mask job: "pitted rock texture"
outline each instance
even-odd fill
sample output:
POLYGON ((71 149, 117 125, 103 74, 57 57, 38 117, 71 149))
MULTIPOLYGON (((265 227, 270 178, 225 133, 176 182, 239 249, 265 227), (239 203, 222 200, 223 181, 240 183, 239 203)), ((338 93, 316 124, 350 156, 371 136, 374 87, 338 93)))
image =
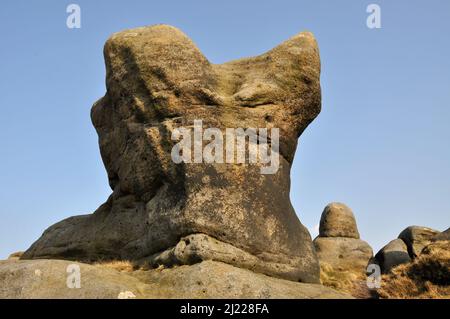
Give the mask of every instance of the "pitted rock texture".
MULTIPOLYGON (((299 136, 320 111, 321 104, 319 51, 311 33, 300 33, 265 54, 217 65, 210 63, 187 36, 177 29, 164 24, 115 33, 105 44, 106 77, 107 93, 92 106, 91 117, 98 134, 101 153, 113 192, 109 199, 91 215, 71 217, 50 227, 25 253, 22 258, 59 258, 80 260, 115 259, 142 260, 175 247, 182 238, 194 234, 204 234, 220 242, 220 247, 233 247, 240 251, 247 261, 227 259, 228 263, 257 270, 262 273, 295 281, 319 282, 319 266, 309 233, 296 216, 289 197, 291 167, 299 136), (192 127, 194 120, 202 120, 204 128, 280 128, 280 168, 274 175, 262 175, 259 164, 174 164, 170 155, 173 144, 171 134, 176 127, 192 127)), ((211 251, 201 255, 210 258, 211 251)))

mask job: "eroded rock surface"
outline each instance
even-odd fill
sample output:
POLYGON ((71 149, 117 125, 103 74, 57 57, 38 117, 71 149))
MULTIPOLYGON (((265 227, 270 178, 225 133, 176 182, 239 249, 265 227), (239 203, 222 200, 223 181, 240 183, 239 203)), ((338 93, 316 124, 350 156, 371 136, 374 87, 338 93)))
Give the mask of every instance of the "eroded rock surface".
MULTIPOLYGON (((83 261, 102 259, 138 260, 147 259, 178 246, 182 238, 195 234, 203 234, 216 241, 214 245, 219 251, 212 251, 210 245, 202 246, 203 252, 194 254, 197 261, 221 255, 224 262, 289 280, 308 282, 319 282, 319 266, 309 233, 296 216, 289 197, 290 171, 299 136, 320 111, 321 106, 319 53, 315 39, 310 33, 300 33, 268 52, 256 57, 242 59, 219 65, 211 64, 185 34, 172 26, 158 25, 115 33, 104 45, 107 93, 92 106, 91 117, 98 134, 101 153, 113 192, 109 199, 92 214, 68 218, 48 228, 39 240, 26 251, 22 259, 48 258, 73 259, 83 261), (175 164, 170 156, 173 143, 171 136, 175 128, 192 127, 194 120, 202 120, 204 128, 280 128, 280 167, 275 174, 263 175, 260 164, 175 164), (231 248, 236 259, 226 256, 231 248)), ((183 264, 186 260, 179 257, 178 262, 183 264)))

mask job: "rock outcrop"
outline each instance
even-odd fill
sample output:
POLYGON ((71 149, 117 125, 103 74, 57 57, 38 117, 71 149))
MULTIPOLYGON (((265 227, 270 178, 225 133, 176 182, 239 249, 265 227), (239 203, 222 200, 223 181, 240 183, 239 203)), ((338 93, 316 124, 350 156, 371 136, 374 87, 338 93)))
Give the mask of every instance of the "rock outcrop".
POLYGON ((449 230, 442 232, 426 227, 418 226, 409 226, 400 233, 397 239, 391 241, 376 254, 374 262, 379 265, 383 273, 388 273, 395 267, 401 264, 409 263, 410 262, 421 254, 422 250, 432 243, 438 241, 449 241, 449 230))
POLYGON ((314 244, 321 266, 331 267, 333 271, 348 272, 360 278, 365 277, 367 266, 373 255, 372 249, 369 244, 359 238, 359 234, 353 212, 346 205, 339 203, 330 203, 324 210, 321 217, 319 231, 319 236, 314 239, 314 244))
POLYGON ((107 93, 92 106, 91 118, 99 137, 100 150, 113 193, 93 214, 71 217, 52 226, 23 254, 22 259, 53 258, 86 261, 102 259, 138 260, 152 264, 191 264, 206 260, 217 260, 279 278, 312 283, 319 281, 319 266, 309 233, 297 217, 289 199, 290 171, 299 136, 320 111, 321 105, 319 51, 311 33, 300 33, 265 54, 217 65, 210 63, 188 37, 176 28, 164 24, 115 33, 104 46, 107 93), (269 138, 266 143, 279 157, 279 167, 274 174, 261 174, 262 163, 174 163, 171 156, 173 145, 172 134, 178 128, 192 128, 195 120, 201 120, 204 128, 217 128, 222 131, 228 128, 279 128, 279 150, 273 147, 273 141, 269 138))
POLYGON ((420 254, 424 247, 431 243, 432 239, 440 233, 439 231, 427 227, 415 226, 408 227, 399 234, 398 238, 404 241, 407 247, 409 255, 413 258, 417 257, 420 254))
POLYGON ((409 263, 399 265, 391 269, 389 273, 383 276, 381 282, 381 288, 376 291, 381 298, 408 299, 412 298, 441 299, 450 299, 450 241, 446 240, 439 240, 430 243, 423 249, 420 254, 409 263))
POLYGON ((378 296, 382 298, 423 298, 432 299, 442 298, 446 299, 450 298, 450 250, 449 229, 443 232, 436 231, 427 227, 415 226, 410 226, 401 232, 398 239, 392 241, 378 252, 375 257, 375 262, 379 264, 384 274, 381 283, 381 288, 377 290, 378 296))
POLYGON ((316 284, 299 283, 267 276, 219 262, 211 261, 204 261, 191 266, 182 266, 170 269, 155 269, 147 271, 140 270, 125 272, 121 272, 103 265, 92 265, 61 260, 19 260, 0 261, 0 298, 56 298, 60 299, 97 298, 119 299, 128 298, 190 298, 327 298, 350 298, 352 296, 337 292, 329 288, 316 284), (68 278, 72 275, 73 264, 79 267, 79 286, 67 285, 68 278))

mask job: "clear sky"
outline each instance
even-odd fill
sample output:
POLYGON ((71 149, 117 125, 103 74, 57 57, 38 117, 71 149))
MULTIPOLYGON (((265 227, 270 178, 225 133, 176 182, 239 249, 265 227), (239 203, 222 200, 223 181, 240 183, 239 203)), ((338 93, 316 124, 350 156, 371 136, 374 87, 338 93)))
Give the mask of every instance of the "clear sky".
POLYGON ((0 2, 0 259, 13 252, 26 249, 50 225, 69 216, 92 212, 111 194, 99 153, 96 133, 90 121, 90 107, 105 91, 102 46, 111 33, 129 28, 160 23, 176 25, 190 36, 211 62, 216 63, 262 53, 304 29, 312 31, 319 42, 322 64, 322 112, 301 137, 293 167, 291 197, 300 219, 313 233, 325 204, 338 200, 349 205, 355 213, 361 235, 376 251, 408 225, 421 225, 443 230, 450 226, 450 0, 415 1, 411 0, 279 1, 169 1, 44 0, 38 1, 9 0, 0 2), (367 6, 370 2, 381 6, 381 29, 370 29, 366 26, 367 6), (66 8, 71 2, 81 6, 81 29, 68 29, 66 8))

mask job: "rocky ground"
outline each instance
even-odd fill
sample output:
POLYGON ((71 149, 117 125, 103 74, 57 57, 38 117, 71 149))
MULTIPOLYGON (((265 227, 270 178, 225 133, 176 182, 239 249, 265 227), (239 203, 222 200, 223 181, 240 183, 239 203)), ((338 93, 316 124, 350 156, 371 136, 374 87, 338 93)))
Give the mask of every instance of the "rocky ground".
MULTIPOLYGON (((8 260, 0 261, 0 298, 315 298, 330 298, 334 299, 351 298, 450 298, 450 229, 441 232, 424 227, 412 226, 402 231, 397 239, 391 241, 373 257, 371 247, 365 242, 360 240, 355 218, 349 207, 339 203, 332 203, 326 207, 322 215, 320 233, 314 241, 321 268, 321 284, 300 283, 269 276, 253 271, 231 265, 226 261, 236 252, 229 250, 230 255, 223 262, 211 260, 217 255, 203 255, 204 260, 187 265, 174 263, 169 267, 155 264, 154 260, 150 263, 122 261, 98 262, 90 264, 65 260, 40 259, 36 260, 19 260, 23 253, 12 254, 8 260), (367 285, 366 264, 378 264, 383 273, 381 280, 381 287, 377 289, 369 289, 367 285), (80 287, 69 287, 74 264, 78 266, 80 271, 80 287)), ((172 253, 172 261, 183 257, 180 251, 172 253)), ((205 252, 200 247, 192 246, 198 255, 205 252)))
POLYGON ((317 284, 298 283, 291 281, 270 277, 220 262, 206 261, 190 266, 185 265, 171 268, 163 268, 148 270, 134 270, 130 264, 124 263, 87 264, 61 260, 31 260, 23 261, 16 258, 0 262, 0 298, 141 298, 315 298, 351 298, 351 296, 317 284), (67 271, 73 263, 80 266, 80 288, 68 288, 67 281, 70 275, 67 271))
MULTIPOLYGON (((450 298, 450 229, 441 232, 424 227, 412 226, 401 232, 398 239, 392 240, 373 257, 371 247, 360 239, 353 213, 345 204, 333 203, 326 207, 322 216, 320 234, 314 241, 321 268, 321 284, 300 283, 273 277, 231 265, 226 262, 235 252, 230 250, 230 254, 223 262, 210 260, 217 255, 203 255, 204 260, 187 265, 173 263, 171 267, 148 263, 123 261, 97 262, 90 264, 65 260, 40 259, 36 260, 19 260, 23 253, 12 254, 8 260, 0 261, 0 298, 315 298, 446 298, 450 298), (380 288, 371 290, 367 287, 366 264, 377 264, 383 272, 380 288), (69 287, 74 264, 78 266, 80 271, 80 287, 69 287)), ((184 258, 180 252, 173 252, 173 258, 184 258)), ((200 247, 194 246, 197 254, 205 253, 200 247)))
POLYGON ((433 298, 431 299, 441 298, 450 299, 450 240, 434 242, 425 247, 417 258, 412 262, 408 263, 404 263, 395 267, 387 274, 383 275, 381 288, 376 291, 381 298, 394 298, 398 299, 411 298, 433 298))

